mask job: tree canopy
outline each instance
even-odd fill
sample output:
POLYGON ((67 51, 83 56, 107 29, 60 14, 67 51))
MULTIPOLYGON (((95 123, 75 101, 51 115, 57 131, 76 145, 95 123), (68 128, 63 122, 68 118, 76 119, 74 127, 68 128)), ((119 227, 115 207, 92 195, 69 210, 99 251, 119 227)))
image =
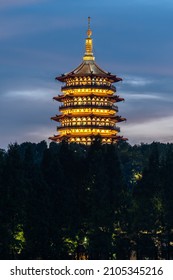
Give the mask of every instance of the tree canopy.
POLYGON ((45 140, 37 144, 33 143, 10 144, 7 151, 0 149, 0 259, 130 259, 134 253, 136 259, 173 259, 173 222, 172 218, 173 210, 173 144, 154 143, 150 144, 131 145, 125 142, 109 145, 102 145, 99 137, 89 146, 74 144, 69 144, 64 141, 60 144, 52 143, 48 147, 45 140))

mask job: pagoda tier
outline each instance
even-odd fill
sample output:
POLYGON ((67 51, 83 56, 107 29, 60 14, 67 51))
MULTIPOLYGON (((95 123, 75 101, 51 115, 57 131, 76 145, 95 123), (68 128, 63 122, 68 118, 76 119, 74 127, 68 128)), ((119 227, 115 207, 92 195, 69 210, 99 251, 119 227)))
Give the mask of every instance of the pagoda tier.
POLYGON ((73 134, 70 134, 70 138, 67 137, 67 135, 55 135, 52 137, 50 137, 51 140, 56 142, 60 142, 64 140, 68 140, 70 139, 69 143, 75 142, 78 143, 90 145, 88 144, 92 143, 96 136, 100 136, 101 136, 102 139, 102 143, 105 144, 117 143, 119 140, 123 140, 125 141, 129 139, 125 138, 121 137, 123 136, 111 135, 109 137, 103 136, 105 135, 98 134, 93 135, 93 133, 89 134, 86 136, 82 133, 77 135, 73 134))
POLYGON ((92 39, 91 37, 92 33, 90 27, 90 19, 89 17, 86 43, 86 49, 83 61, 77 68, 70 72, 57 77, 55 79, 65 84, 61 88, 62 94, 52 98, 55 100, 61 102, 61 106, 59 108, 60 114, 50 119, 60 123, 57 127, 58 134, 48 138, 54 141, 59 142, 65 139, 70 143, 75 142, 85 144, 90 144, 98 134, 101 138, 103 143, 115 143, 121 139, 124 140, 128 140, 116 134, 120 133, 120 128, 116 126, 117 123, 127 120, 117 115, 118 107, 113 104, 125 100, 116 95, 116 87, 112 84, 123 80, 122 79, 110 73, 103 70, 95 63, 95 59, 92 52, 92 39))
MULTIPOLYGON (((78 98, 82 98, 83 103, 84 102, 88 101, 88 102, 96 100, 99 102, 105 101, 106 102, 108 98, 103 96, 104 95, 94 94, 96 95, 89 93, 91 94, 84 95, 83 93, 82 97, 80 94, 78 98)), ((73 101, 74 97, 74 95, 71 95, 67 94, 65 95, 59 95, 55 97, 52 98, 55 100, 61 102, 67 103, 73 101)), ((116 95, 111 95, 113 96, 109 96, 109 101, 113 102, 113 103, 117 102, 124 101, 124 98, 120 98, 120 97, 116 95)), ((74 101, 77 101, 77 96, 75 96, 76 100, 74 101)), ((80 99, 79 101, 81 101, 80 99)))

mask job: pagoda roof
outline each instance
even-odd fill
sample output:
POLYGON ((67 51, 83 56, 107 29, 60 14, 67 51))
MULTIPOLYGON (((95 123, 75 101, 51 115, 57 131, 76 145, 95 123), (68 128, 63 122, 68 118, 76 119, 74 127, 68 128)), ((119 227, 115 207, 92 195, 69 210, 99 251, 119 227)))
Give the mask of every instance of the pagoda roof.
POLYGON ((94 55, 93 54, 93 42, 91 37, 92 33, 92 31, 90 28, 90 17, 88 17, 88 24, 87 37, 85 40, 85 52, 83 58, 83 62, 77 67, 72 71, 61 75, 61 76, 56 77, 57 80, 62 82, 66 82, 67 79, 72 78, 72 79, 76 77, 88 77, 95 78, 93 77, 105 78, 111 82, 112 83, 117 82, 122 80, 122 79, 106 71, 101 68, 96 64, 94 55))
POLYGON ((84 60, 79 66, 72 71, 61 75, 61 76, 56 77, 55 79, 59 81, 64 82, 69 78, 82 77, 91 77, 91 78, 95 77, 106 78, 112 82, 115 82, 122 81, 122 78, 117 77, 117 76, 105 71, 98 66, 94 60, 84 60))
POLYGON ((124 101, 124 98, 122 98, 117 95, 111 95, 113 96, 109 96, 110 101, 111 100, 115 100, 117 102, 124 101))
MULTIPOLYGON (((100 97, 102 98, 106 97, 110 99, 111 100, 115 100, 116 102, 123 101, 124 101, 124 98, 120 98, 118 95, 106 96, 102 95, 98 93, 93 94, 93 93, 91 94, 86 94, 84 95, 83 93, 82 97, 100 97)), ((77 96, 71 95, 59 95, 52 98, 55 99, 53 100, 60 101, 64 99, 72 99, 77 96)))
MULTIPOLYGON (((107 118, 117 120, 117 122, 127 121, 125 120, 127 119, 120 116, 116 115, 111 115, 113 116, 109 115, 101 116, 102 115, 94 114, 91 113, 86 116, 86 115, 79 116, 81 117, 92 117, 107 118)), ((61 119, 67 118, 71 119, 73 117, 80 117, 78 116, 65 114, 66 115, 57 115, 53 117, 51 117, 51 120, 58 121, 61 119)))
MULTIPOLYGON (((97 135, 95 134, 89 134, 84 136, 83 134, 79 135, 81 134, 77 135, 72 134, 68 135, 55 135, 51 137, 49 137, 50 140, 57 141, 63 139, 67 139, 71 137, 94 137, 97 135)), ((111 136, 112 140, 117 140, 117 141, 121 140, 126 141, 128 140, 128 138, 124 138, 123 136, 112 135, 110 136, 106 136, 108 137, 104 136, 104 138, 110 137, 108 138, 110 138, 111 136)))

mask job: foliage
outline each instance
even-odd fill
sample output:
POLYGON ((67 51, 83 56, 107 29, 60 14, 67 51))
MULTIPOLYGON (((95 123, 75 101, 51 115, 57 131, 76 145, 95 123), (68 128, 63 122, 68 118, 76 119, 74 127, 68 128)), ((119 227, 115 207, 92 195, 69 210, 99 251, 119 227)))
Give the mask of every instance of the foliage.
POLYGON ((89 146, 77 144, 67 144, 65 141, 59 144, 51 143, 49 148, 44 140, 38 144, 26 142, 20 145, 16 143, 9 145, 7 152, 0 149, 0 259, 129 259, 135 253, 138 259, 149 259, 172 258, 172 251, 173 238, 172 234, 173 224, 172 216, 173 212, 173 144, 152 143, 132 146, 125 142, 121 142, 116 145, 102 145, 99 137, 89 146))

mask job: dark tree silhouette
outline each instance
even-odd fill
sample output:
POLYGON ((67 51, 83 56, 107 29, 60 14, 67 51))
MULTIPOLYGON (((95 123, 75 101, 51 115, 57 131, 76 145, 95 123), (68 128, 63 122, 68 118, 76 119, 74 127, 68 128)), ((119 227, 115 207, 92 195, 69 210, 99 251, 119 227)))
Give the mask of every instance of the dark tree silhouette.
POLYGON ((173 144, 152 143, 132 146, 125 142, 121 142, 117 145, 102 145, 99 136, 97 137, 90 147, 78 144, 69 144, 64 141, 59 144, 51 143, 48 148, 45 140, 37 144, 27 142, 20 145, 16 143, 9 145, 8 151, 0 150, 0 259, 128 259, 135 256, 139 259, 173 259, 173 253, 172 247, 173 241, 172 231, 173 227, 173 144))

